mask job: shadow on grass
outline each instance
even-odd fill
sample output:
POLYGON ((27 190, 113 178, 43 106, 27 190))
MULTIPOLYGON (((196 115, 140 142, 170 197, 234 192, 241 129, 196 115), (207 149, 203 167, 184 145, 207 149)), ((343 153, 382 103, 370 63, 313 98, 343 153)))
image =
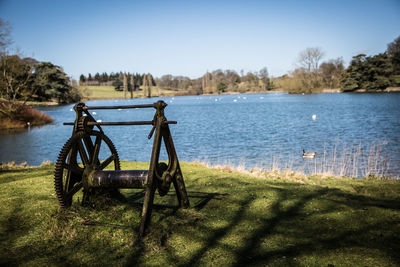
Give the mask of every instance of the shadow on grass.
MULTIPOLYGON (((29 262, 38 258, 44 258, 48 263, 66 266, 76 266, 80 265, 79 260, 69 257, 72 248, 77 244, 69 243, 64 246, 55 245, 54 240, 42 239, 40 236, 35 239, 31 239, 30 234, 40 228, 42 223, 41 221, 32 219, 32 214, 27 214, 26 210, 17 199, 8 206, 13 207, 3 218, 7 218, 1 221, 0 244, 0 266, 8 266, 29 265, 29 262)), ((23 193, 19 192, 19 197, 22 199, 28 199, 23 193)), ((37 200, 48 200, 42 196, 41 196, 37 200)), ((33 216, 39 216, 39 213, 33 216)))
MULTIPOLYGON (((191 203, 191 205, 195 210, 200 211, 209 201, 214 200, 221 200, 225 196, 230 195, 226 193, 212 193, 193 191, 188 191, 187 193, 191 203)), ((166 204, 156 203, 157 199, 153 205, 153 209, 157 210, 168 209, 178 209, 176 198, 176 194, 173 192, 171 192, 166 195, 166 198, 169 198, 168 202, 172 204, 166 204)), ((143 206, 143 201, 145 194, 145 190, 140 190, 142 191, 132 193, 128 195, 125 199, 128 204, 135 206, 143 206)))
MULTIPOLYGON (((152 265, 175 266, 207 265, 226 266, 279 265, 283 266, 298 265, 297 259, 315 255, 314 262, 303 262, 299 265, 346 265, 346 259, 339 259, 345 256, 354 263, 357 257, 383 257, 389 265, 400 265, 400 257, 397 252, 400 251, 400 201, 349 193, 335 188, 330 189, 317 186, 303 185, 292 183, 264 182, 245 183, 237 179, 219 179, 212 186, 192 184, 187 190, 193 208, 186 210, 177 210, 175 193, 171 190, 165 201, 158 197, 154 207, 153 222, 143 243, 132 244, 136 234, 131 229, 115 229, 108 227, 88 228, 80 224, 86 215, 95 220, 100 217, 99 221, 115 216, 117 223, 138 222, 145 190, 127 194, 125 203, 116 202, 112 205, 105 204, 95 208, 72 207, 69 212, 58 212, 52 210, 50 216, 39 220, 31 220, 34 215, 28 216, 19 202, 27 197, 22 194, 11 203, 12 209, 2 217, 0 241, 0 265, 28 265, 30 261, 36 259, 35 264, 44 263, 48 265, 108 265, 124 263, 128 266, 152 265), (120 218, 129 213, 135 215, 124 221, 120 218), (219 193, 211 193, 201 192, 211 188, 219 193), (40 227, 37 236, 28 233, 40 227), (129 239, 125 244, 118 243, 120 238, 129 239), (328 254, 333 256, 323 259, 330 262, 323 262, 322 258, 328 254), (155 257, 160 262, 148 260, 155 257)), ((41 197, 36 197, 25 201, 37 201, 41 197)), ((360 265, 369 265, 361 261, 360 265)), ((38 172, 32 176, 42 175, 38 172)))
MULTIPOLYGON (((400 217, 392 214, 382 214, 382 209, 396 211, 400 210, 400 201, 393 201, 371 197, 345 193, 340 190, 316 187, 313 191, 306 190, 302 191, 302 187, 296 184, 292 187, 286 183, 283 188, 271 187, 267 191, 273 191, 276 196, 274 201, 259 213, 253 210, 255 202, 260 199, 265 188, 258 190, 254 188, 242 197, 228 200, 238 205, 239 209, 231 212, 223 205, 218 205, 218 210, 212 213, 217 214, 221 219, 226 218, 226 224, 218 227, 211 227, 211 219, 207 218, 198 223, 179 230, 175 230, 176 234, 194 242, 198 242, 202 244, 200 248, 190 253, 189 257, 182 255, 181 247, 165 246, 168 263, 173 266, 212 265, 217 263, 210 262, 210 254, 213 250, 224 251, 225 257, 230 258, 224 265, 235 266, 246 266, 275 264, 282 265, 298 265, 295 259, 309 254, 321 255, 343 253, 354 250, 363 252, 355 252, 353 261, 369 251, 377 251, 378 257, 387 258, 391 264, 400 265, 400 255, 396 252, 400 251, 400 217), (236 243, 225 242, 234 233, 240 236, 240 242, 236 243), (251 229, 242 227, 247 224, 251 229)), ((145 247, 141 246, 127 259, 127 265, 141 263, 141 258, 146 251, 145 247)), ((213 199, 211 194, 210 198, 199 201, 197 207, 207 210, 207 205, 213 199)), ((368 255, 372 258, 377 255, 368 255)), ((336 263, 334 258, 332 264, 336 263)))

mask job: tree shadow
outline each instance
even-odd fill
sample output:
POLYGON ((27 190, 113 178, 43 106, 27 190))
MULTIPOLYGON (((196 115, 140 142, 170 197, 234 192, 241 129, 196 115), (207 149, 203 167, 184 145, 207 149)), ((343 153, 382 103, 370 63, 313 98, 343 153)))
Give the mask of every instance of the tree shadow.
MULTIPOLYGON (((396 253, 400 248, 400 243, 397 236, 387 235, 394 229, 399 228, 399 220, 394 218, 379 218, 373 222, 359 218, 363 221, 358 225, 344 227, 350 218, 345 216, 337 222, 339 229, 330 229, 330 225, 326 223, 322 217, 342 211, 342 205, 362 211, 368 208, 380 208, 396 210, 400 208, 399 202, 371 197, 348 194, 336 189, 321 188, 307 193, 302 193, 300 197, 293 197, 294 192, 289 189, 270 188, 278 195, 276 201, 266 210, 267 216, 257 216, 261 220, 255 228, 249 232, 242 244, 223 245, 233 256, 233 266, 267 265, 277 261, 285 265, 296 265, 293 258, 316 252, 322 253, 334 251, 338 249, 357 248, 379 250, 393 262, 400 266, 400 256, 396 253), (279 248, 264 248, 261 243, 277 235, 282 235, 289 239, 294 240, 294 244, 284 244, 279 248), (312 212, 305 212, 305 207, 316 201, 325 201, 330 203, 321 210, 316 210, 312 212), (372 233, 381 231, 380 237, 372 233), (290 205, 283 204, 289 201, 290 205), (374 238, 373 242, 368 238, 374 238)), ((201 240, 203 245, 188 258, 181 257, 175 248, 167 247, 169 261, 172 265, 181 266, 188 266, 205 264, 202 260, 207 252, 220 245, 223 239, 241 223, 254 223, 250 217, 254 215, 248 210, 254 200, 254 196, 249 195, 238 202, 240 207, 230 219, 228 225, 215 229, 203 224, 197 226, 210 233, 206 239, 192 231, 179 233, 189 236, 193 240, 201 240)), ((199 206, 203 208, 208 203, 207 199, 199 202, 199 206)))

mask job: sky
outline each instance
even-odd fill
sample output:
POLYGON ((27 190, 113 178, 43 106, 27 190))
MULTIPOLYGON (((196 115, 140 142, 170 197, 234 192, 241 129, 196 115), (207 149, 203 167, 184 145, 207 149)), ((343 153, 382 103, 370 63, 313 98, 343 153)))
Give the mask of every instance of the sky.
POLYGON ((81 74, 111 72, 151 73, 157 78, 165 74, 180 75, 198 78, 208 71, 219 69, 230 69, 240 72, 257 71, 264 67, 268 69, 270 75, 276 77, 287 73, 295 68, 299 53, 309 47, 320 47, 325 53, 324 60, 342 57, 347 65, 352 57, 360 53, 371 55, 384 52, 388 44, 400 36, 400 0, 369 0, 273 1, 234 0, 224 1, 166 1, 113 1, 13 0, 0 0, 0 18, 9 22, 12 28, 11 36, 13 40, 11 50, 18 50, 25 56, 33 57, 40 61, 49 61, 62 67, 69 76, 78 79, 81 74))

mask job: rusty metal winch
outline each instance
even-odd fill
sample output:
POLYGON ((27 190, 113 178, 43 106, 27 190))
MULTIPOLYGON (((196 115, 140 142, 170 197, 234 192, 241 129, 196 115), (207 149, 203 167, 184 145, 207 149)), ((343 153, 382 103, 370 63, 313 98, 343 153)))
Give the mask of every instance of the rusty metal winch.
POLYGON ((141 221, 139 227, 139 238, 144 235, 146 227, 150 221, 155 191, 158 190, 159 195, 165 196, 173 183, 180 208, 189 208, 189 202, 181 170, 168 124, 176 124, 176 121, 168 121, 164 114, 164 110, 167 105, 163 100, 152 104, 140 105, 110 106, 86 106, 84 102, 75 105, 76 118, 74 122, 63 124, 73 126, 72 136, 62 148, 58 157, 55 169, 55 188, 60 206, 66 208, 70 206, 81 188, 83 193, 81 202, 83 205, 89 201, 91 196, 100 192, 114 192, 120 188, 145 188, 145 193, 141 221), (154 136, 153 146, 148 170, 120 170, 120 165, 118 153, 112 142, 104 133, 101 126, 111 126, 114 125, 153 125, 148 138, 150 139, 154 136), (136 109, 140 108, 155 108, 155 114, 152 121, 108 122, 96 121, 89 110, 104 109, 136 109), (168 155, 168 163, 159 162, 159 158, 162 138, 168 155))

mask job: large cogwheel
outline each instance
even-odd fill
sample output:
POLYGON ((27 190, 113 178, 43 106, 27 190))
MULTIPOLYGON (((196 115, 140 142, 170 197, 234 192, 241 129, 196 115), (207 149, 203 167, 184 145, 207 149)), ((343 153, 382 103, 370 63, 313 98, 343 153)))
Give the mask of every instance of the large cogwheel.
MULTIPOLYGON (((82 179, 85 169, 98 170, 109 169, 120 170, 120 164, 117 151, 110 139, 101 132, 93 130, 88 132, 78 132, 71 137, 64 145, 60 152, 56 163, 54 177, 54 183, 57 197, 61 207, 65 208, 71 206, 74 197, 83 187, 83 183, 82 179)), ((82 201, 85 201, 89 193, 84 191, 81 197, 82 201)))

